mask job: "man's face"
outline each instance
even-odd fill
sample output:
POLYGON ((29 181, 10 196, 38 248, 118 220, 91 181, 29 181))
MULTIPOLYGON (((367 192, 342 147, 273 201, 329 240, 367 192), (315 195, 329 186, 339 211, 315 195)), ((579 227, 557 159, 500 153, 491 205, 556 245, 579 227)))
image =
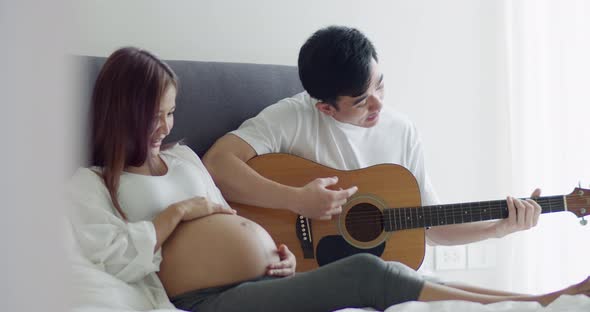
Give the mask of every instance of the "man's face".
POLYGON ((378 67, 378 63, 374 60, 371 61, 371 78, 369 86, 365 93, 357 97, 345 96, 340 96, 336 102, 338 109, 329 104, 322 102, 317 103, 316 106, 322 112, 331 116, 338 121, 358 126, 368 128, 375 126, 379 119, 380 112, 383 106, 384 90, 384 85, 383 76, 378 67))

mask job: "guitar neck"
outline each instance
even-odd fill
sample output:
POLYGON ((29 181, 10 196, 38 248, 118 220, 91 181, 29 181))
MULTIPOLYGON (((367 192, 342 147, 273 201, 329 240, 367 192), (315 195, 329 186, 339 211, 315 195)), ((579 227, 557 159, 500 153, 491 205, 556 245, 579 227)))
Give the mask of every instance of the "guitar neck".
MULTIPOLYGON (((394 231, 407 229, 420 228, 452 224, 457 224, 508 218, 508 208, 506 200, 496 200, 494 201, 488 201, 464 203, 402 208, 388 208, 383 211, 383 223, 385 231, 394 231)), ((536 197, 535 201, 542 207, 542 213, 562 212, 566 210, 565 196, 536 197)))

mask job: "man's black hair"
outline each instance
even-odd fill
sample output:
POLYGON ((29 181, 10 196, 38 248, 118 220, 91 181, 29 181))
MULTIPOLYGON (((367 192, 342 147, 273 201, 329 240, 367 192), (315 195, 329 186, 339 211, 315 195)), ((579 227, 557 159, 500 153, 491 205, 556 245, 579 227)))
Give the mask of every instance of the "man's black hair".
POLYGON ((357 29, 341 26, 330 26, 316 31, 302 46, 299 53, 298 66, 300 79, 305 90, 313 97, 319 100, 330 104, 337 108, 336 102, 339 96, 360 96, 368 89, 371 77, 370 66, 372 59, 378 60, 377 54, 373 45, 367 37, 357 29))

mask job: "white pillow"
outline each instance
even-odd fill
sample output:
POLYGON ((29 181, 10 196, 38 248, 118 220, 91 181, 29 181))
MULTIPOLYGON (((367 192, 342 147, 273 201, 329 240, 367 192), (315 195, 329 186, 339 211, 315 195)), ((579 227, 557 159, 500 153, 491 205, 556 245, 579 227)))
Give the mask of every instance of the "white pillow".
POLYGON ((71 283, 74 294, 73 299, 74 307, 113 308, 119 310, 123 310, 144 311, 153 309, 148 298, 138 289, 99 269, 84 256, 74 236, 71 223, 66 218, 65 235, 66 248, 68 255, 68 260, 71 266, 71 283))

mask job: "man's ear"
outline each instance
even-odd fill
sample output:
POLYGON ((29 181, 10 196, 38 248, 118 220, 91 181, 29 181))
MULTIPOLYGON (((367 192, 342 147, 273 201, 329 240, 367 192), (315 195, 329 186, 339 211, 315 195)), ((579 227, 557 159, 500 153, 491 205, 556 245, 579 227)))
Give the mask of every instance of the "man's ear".
POLYGON ((323 102, 320 101, 315 104, 315 105, 318 110, 323 113, 329 116, 333 116, 336 111, 337 111, 335 107, 330 104, 323 102))

